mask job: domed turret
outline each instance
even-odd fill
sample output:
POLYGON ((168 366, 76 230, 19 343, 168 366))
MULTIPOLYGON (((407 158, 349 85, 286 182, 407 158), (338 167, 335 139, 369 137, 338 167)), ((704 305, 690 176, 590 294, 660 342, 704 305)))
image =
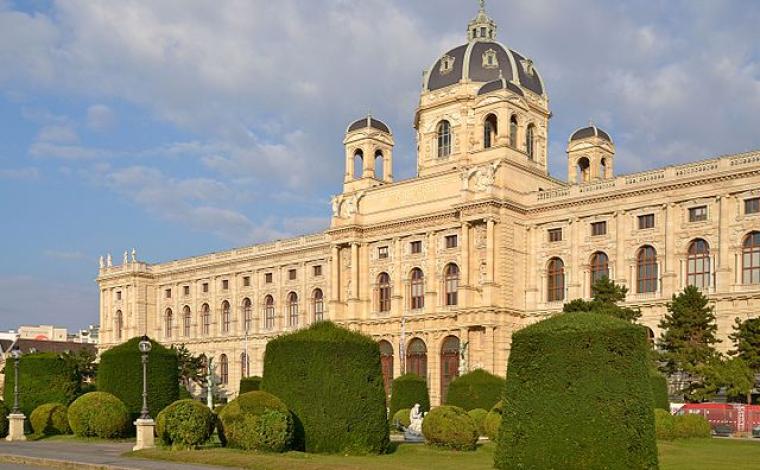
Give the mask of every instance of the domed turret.
POLYGON ((392 151, 394 143, 390 127, 380 120, 374 118, 368 114, 367 116, 351 123, 347 128, 344 143, 346 154, 346 171, 344 181, 344 192, 375 186, 381 183, 389 183, 393 182, 392 169, 392 151))
POLYGON ((614 163, 615 147, 612 139, 609 134, 592 123, 585 127, 580 128, 573 132, 569 138, 567 151, 568 157, 568 179, 571 184, 585 184, 595 180, 608 179, 614 177, 614 163))

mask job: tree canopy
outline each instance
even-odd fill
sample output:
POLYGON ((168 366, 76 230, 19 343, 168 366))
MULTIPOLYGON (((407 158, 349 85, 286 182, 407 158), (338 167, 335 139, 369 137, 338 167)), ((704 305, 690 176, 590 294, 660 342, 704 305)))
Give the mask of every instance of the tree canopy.
POLYGON ((579 312, 600 313, 631 322, 636 322, 641 315, 639 310, 623 307, 617 304, 624 302, 626 298, 628 290, 625 286, 619 285, 605 276, 596 282, 592 287, 593 298, 590 302, 582 299, 576 299, 564 305, 563 309, 564 313, 579 312))

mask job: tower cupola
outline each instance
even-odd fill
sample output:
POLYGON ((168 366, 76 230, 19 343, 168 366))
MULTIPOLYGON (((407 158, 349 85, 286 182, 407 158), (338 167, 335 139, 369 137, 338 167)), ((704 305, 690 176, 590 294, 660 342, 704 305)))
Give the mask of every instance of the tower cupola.
POLYGON ((344 140, 346 169, 344 180, 344 193, 393 182, 392 167, 392 155, 394 143, 391 129, 388 125, 368 114, 367 116, 355 121, 348 126, 344 140))
POLYGON ((496 36, 497 25, 493 19, 488 16, 485 10, 485 0, 480 0, 480 9, 476 17, 468 23, 468 40, 469 42, 481 40, 495 40, 496 36))
POLYGON ((569 139, 567 148, 568 160, 568 179, 571 184, 584 184, 599 180, 614 178, 614 167, 615 145, 609 134, 590 122, 588 126, 576 130, 569 139))

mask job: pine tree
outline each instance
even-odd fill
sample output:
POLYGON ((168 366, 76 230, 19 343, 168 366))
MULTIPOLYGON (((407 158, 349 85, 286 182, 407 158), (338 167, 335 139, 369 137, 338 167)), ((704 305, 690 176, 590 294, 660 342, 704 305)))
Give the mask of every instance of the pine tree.
POLYGON ((203 384, 205 377, 205 368, 202 356, 193 356, 183 343, 180 347, 171 346, 176 350, 178 358, 179 377, 182 386, 189 391, 191 383, 195 383, 199 385, 203 384))
POLYGON ((607 314, 634 323, 641 315, 640 311, 626 307, 619 306, 618 303, 624 302, 628 291, 626 287, 619 285, 605 276, 592 285, 593 298, 592 302, 581 299, 576 299, 564 305, 562 310, 566 313, 573 312, 590 312, 607 314))
POLYGON ((746 362, 749 367, 756 373, 760 373, 760 318, 749 319, 742 322, 740 318, 736 318, 733 328, 734 331, 728 337, 733 341, 735 348, 729 352, 730 355, 737 356, 746 362))

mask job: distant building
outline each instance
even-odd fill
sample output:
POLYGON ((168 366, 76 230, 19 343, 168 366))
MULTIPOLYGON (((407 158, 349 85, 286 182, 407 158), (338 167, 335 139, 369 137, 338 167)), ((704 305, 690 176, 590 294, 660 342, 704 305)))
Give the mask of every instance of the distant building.
POLYGON ((91 344, 98 344, 99 338, 99 325, 89 325, 88 328, 80 330, 77 333, 68 335, 68 341, 71 342, 91 344))
POLYGON ((44 341, 67 341, 68 337, 67 328, 61 328, 50 325, 39 325, 37 326, 23 326, 19 327, 18 332, 19 337, 25 339, 32 339, 44 341))

